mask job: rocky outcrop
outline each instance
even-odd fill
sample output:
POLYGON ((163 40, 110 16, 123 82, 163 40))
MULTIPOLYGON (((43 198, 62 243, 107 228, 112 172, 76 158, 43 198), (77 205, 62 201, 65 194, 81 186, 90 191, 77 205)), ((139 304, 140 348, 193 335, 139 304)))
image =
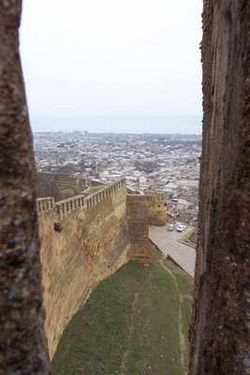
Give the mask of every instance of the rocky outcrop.
POLYGON ((204 108, 203 131, 203 147, 201 168, 200 193, 199 235, 197 252, 195 305, 193 314, 191 366, 190 373, 195 375, 210 374, 228 374, 233 375, 246 374, 249 361, 247 354, 248 341, 247 320, 247 287, 249 272, 249 214, 250 210, 249 193, 249 125, 250 121, 249 32, 250 2, 243 0, 204 0, 202 52, 204 108))
POLYGON ((18 32, 22 2, 18 0, 0 1, 0 148, 1 152, 0 163, 0 205, 1 209, 0 222, 0 317, 1 323, 0 346, 0 374, 49 374, 50 370, 47 352, 47 344, 43 330, 44 316, 42 306, 41 273, 41 267, 39 255, 38 230, 35 206, 35 170, 32 141, 24 89, 24 85, 20 61, 18 32))

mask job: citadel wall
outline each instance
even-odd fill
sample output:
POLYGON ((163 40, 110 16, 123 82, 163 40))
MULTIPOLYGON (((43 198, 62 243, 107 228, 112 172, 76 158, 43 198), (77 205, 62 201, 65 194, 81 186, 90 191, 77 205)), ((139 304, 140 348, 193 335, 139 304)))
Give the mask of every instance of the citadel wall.
POLYGON ((166 196, 165 194, 155 193, 156 194, 151 194, 147 196, 149 213, 148 219, 149 225, 162 226, 164 226, 167 222, 171 221, 171 217, 168 215, 167 211, 166 196))
POLYGON ((44 293, 44 304, 46 312, 45 328, 48 339, 49 352, 51 359, 55 352, 62 333, 72 317, 85 302, 92 291, 101 281, 110 275, 127 262, 130 245, 126 203, 127 194, 125 181, 122 180, 86 198, 80 195, 54 203, 54 198, 40 199, 36 202, 39 214, 39 223, 41 246, 42 274, 44 293))
POLYGON ((37 210, 39 217, 39 227, 41 247, 42 274, 44 293, 44 305, 46 312, 45 328, 48 339, 49 353, 52 359, 64 329, 72 317, 85 302, 95 287, 103 280, 115 272, 130 259, 139 261, 143 265, 151 264, 149 233, 149 218, 156 217, 159 210, 155 210, 152 201, 161 203, 161 210, 165 209, 163 196, 154 200, 154 196, 132 195, 127 195, 126 180, 121 180, 89 196, 78 195, 56 202, 54 197, 46 197, 37 199, 37 210))
POLYGON ((149 212, 148 197, 144 195, 127 195, 127 211, 129 231, 130 243, 129 259, 133 260, 137 260, 141 263, 145 265, 150 264, 150 253, 149 230, 149 224, 148 220, 149 216, 149 212))

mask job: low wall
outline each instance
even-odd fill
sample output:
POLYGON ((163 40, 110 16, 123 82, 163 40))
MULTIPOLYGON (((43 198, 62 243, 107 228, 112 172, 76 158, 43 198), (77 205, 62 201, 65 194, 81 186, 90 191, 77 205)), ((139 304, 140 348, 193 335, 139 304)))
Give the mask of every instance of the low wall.
POLYGON ((41 243, 41 255, 43 271, 44 301, 46 313, 46 331, 48 339, 50 358, 54 355, 60 338, 64 329, 72 317, 85 302, 93 289, 104 279, 112 274, 127 261, 127 256, 130 246, 130 241, 126 208, 126 181, 120 181, 111 186, 107 187, 86 199, 81 195, 55 203, 50 199, 38 201, 39 224, 41 243))

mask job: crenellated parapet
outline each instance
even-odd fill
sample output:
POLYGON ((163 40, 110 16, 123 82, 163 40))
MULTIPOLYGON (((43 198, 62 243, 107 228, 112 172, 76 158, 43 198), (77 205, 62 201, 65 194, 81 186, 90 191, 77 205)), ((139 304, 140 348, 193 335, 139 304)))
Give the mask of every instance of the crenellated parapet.
POLYGON ((86 206, 86 200, 84 195, 78 195, 73 197, 65 199, 60 201, 55 204, 54 212, 55 214, 60 216, 61 217, 68 215, 69 215, 77 210, 81 210, 85 208, 86 206))
POLYGON ((164 208, 165 198, 164 194, 136 195, 127 195, 126 179, 122 179, 89 195, 79 194, 56 202, 53 197, 37 198, 37 209, 39 216, 39 230, 41 245, 41 260, 43 268, 44 305, 46 312, 46 319, 45 323, 50 355, 52 359, 63 331, 72 317, 87 300, 88 296, 101 281, 115 272, 129 260, 137 261, 146 266, 151 264, 150 244, 148 236, 149 230, 149 219, 153 217, 155 221, 158 213, 162 219, 163 208, 159 209, 158 205, 164 208))
POLYGON ((38 198, 36 201, 36 203, 37 213, 40 214, 48 212, 54 209, 55 205, 55 201, 53 197, 47 197, 45 198, 38 198))
POLYGON ((50 212, 61 217, 63 217, 71 214, 78 210, 89 210, 93 208, 102 202, 110 198, 114 195, 122 191, 122 190, 126 191, 126 179, 122 179, 110 185, 105 187, 97 192, 87 196, 87 197, 81 194, 65 199, 59 201, 55 203, 53 198, 41 198, 37 199, 37 211, 39 215, 50 212))

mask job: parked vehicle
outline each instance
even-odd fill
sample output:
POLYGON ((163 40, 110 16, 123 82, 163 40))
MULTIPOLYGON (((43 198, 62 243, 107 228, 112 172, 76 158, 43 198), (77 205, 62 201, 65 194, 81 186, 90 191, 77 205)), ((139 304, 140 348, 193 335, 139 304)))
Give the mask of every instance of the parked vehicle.
POLYGON ((169 224, 167 230, 169 231, 173 231, 174 229, 174 225, 173 224, 169 224))
POLYGON ((180 224, 176 226, 176 231, 179 232, 183 232, 187 227, 187 226, 183 224, 180 224))

